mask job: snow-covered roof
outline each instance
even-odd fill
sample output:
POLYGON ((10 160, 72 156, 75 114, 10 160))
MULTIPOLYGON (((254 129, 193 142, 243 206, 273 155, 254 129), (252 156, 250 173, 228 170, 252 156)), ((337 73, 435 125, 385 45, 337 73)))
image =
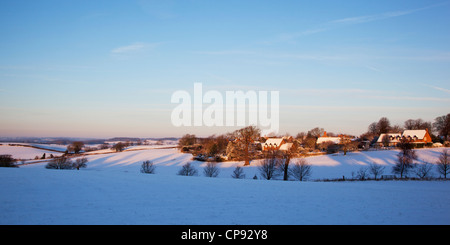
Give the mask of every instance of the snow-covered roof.
POLYGON ((279 149, 280 150, 288 151, 291 147, 292 147, 293 143, 286 143, 282 145, 279 149))
POLYGON ((317 140, 317 144, 320 144, 321 143, 330 141, 336 144, 339 144, 341 140, 340 139, 342 138, 338 137, 319 137, 317 140))
POLYGON ((426 130, 406 130, 403 132, 403 136, 405 137, 409 137, 413 138, 416 137, 419 139, 423 139, 426 133, 426 130))
POLYGON ((264 144, 265 145, 280 146, 283 140, 283 138, 269 138, 269 140, 268 138, 264 144))
POLYGON ((400 142, 400 138, 403 136, 399 133, 390 133, 386 134, 381 134, 378 139, 377 142, 378 143, 382 143, 384 136, 388 135, 390 138, 390 142, 395 143, 396 143, 400 142))

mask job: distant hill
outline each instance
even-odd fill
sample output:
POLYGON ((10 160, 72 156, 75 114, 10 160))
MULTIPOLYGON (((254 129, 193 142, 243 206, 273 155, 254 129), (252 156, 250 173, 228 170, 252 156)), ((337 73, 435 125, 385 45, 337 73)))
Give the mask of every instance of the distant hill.
POLYGON ((66 137, 0 137, 0 142, 23 143, 27 143, 50 144, 55 144, 66 145, 70 144, 75 141, 81 141, 87 144, 102 144, 106 141, 122 141, 124 142, 129 141, 134 142, 148 140, 171 140, 175 141, 179 139, 175 137, 151 138, 147 138, 125 137, 116 137, 108 139, 92 138, 67 137, 66 137))
POLYGON ((126 137, 116 137, 112 138, 106 140, 108 141, 131 141, 131 142, 149 140, 171 140, 175 141, 179 139, 180 138, 172 137, 154 138, 144 138, 126 137))
POLYGON ((65 145, 69 144, 74 141, 82 141, 86 143, 95 144, 100 144, 104 142, 104 139, 85 138, 71 137, 0 137, 0 142, 26 143, 52 144, 60 144, 65 145))

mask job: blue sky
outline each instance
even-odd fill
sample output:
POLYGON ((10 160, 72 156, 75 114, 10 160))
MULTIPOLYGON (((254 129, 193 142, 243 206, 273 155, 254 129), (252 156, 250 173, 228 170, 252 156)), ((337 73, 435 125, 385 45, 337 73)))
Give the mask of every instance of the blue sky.
POLYGON ((232 131, 235 128, 173 127, 170 121, 171 112, 176 105, 170 103, 171 94, 178 89, 192 91, 194 82, 202 82, 204 90, 275 90, 280 91, 280 133, 295 134, 318 126, 332 132, 358 135, 366 131, 369 124, 386 115, 393 124, 403 125, 404 120, 421 118, 428 121, 450 112, 450 1, 257 1, 146 1, 82 1, 48 1, 2 0, 0 6, 0 136, 58 136, 103 137, 125 136, 146 137, 180 136, 186 132, 204 136, 232 131))

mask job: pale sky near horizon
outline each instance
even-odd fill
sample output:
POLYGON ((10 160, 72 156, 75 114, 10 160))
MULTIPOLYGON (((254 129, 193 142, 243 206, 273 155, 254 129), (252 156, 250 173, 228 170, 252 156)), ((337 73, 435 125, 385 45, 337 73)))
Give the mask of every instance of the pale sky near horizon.
POLYGON ((280 134, 305 132, 315 127, 321 127, 330 132, 359 135, 367 130, 369 124, 383 117, 389 118, 392 124, 403 125, 404 120, 421 118, 431 122, 437 117, 450 112, 450 1, 400 0, 362 1, 358 0, 342 1, 202 1, 198 0, 170 1, 138 0, 134 1, 86 0, 65 1, 55 0, 1 0, 0 8, 0 136, 75 137, 178 137, 186 133, 204 136, 234 131, 232 127, 174 127, 170 120, 172 110, 178 105, 170 103, 171 95, 177 90, 193 91, 194 83, 203 83, 203 90, 280 91, 280 134))

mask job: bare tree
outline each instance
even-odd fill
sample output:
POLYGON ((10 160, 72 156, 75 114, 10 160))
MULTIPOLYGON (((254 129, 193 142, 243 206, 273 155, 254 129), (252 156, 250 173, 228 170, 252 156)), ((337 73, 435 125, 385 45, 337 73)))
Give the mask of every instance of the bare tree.
POLYGON ((279 151, 277 154, 281 159, 278 166, 278 170, 282 173, 283 177, 283 180, 287 181, 289 178, 289 173, 290 175, 289 169, 289 165, 292 158, 297 155, 298 151, 298 144, 295 140, 289 148, 283 151, 279 151))
POLYGON ((351 147, 351 143, 352 143, 351 139, 348 138, 344 136, 341 136, 340 139, 340 143, 342 147, 342 149, 344 153, 345 156, 351 147))
POLYGON ((182 166, 182 167, 177 174, 179 175, 186 176, 194 176, 198 175, 198 171, 196 170, 194 166, 192 166, 190 162, 189 162, 182 166))
POLYGON ((276 175, 278 176, 282 176, 283 180, 286 181, 289 179, 290 175, 289 167, 290 159, 286 159, 283 155, 279 155, 278 158, 278 162, 276 166, 276 171, 277 171, 276 175))
POLYGON ((52 159, 45 167, 48 169, 73 169, 73 164, 71 160, 67 157, 63 156, 59 157, 57 157, 52 159))
POLYGON ((194 145, 196 142, 196 136, 194 135, 187 134, 183 136, 182 135, 182 139, 181 137, 178 142, 178 146, 181 147, 185 146, 194 145))
POLYGON ((445 180, 447 178, 447 174, 450 174, 450 162, 449 153, 447 149, 444 149, 441 153, 437 162, 437 171, 444 176, 445 180))
POLYGON ((317 147, 316 142, 317 144, 317 139, 324 133, 324 129, 322 128, 317 127, 312 129, 307 132, 307 140, 306 144, 311 148, 312 148, 316 149, 317 147))
POLYGON ((324 132, 324 129, 322 128, 317 127, 312 129, 307 132, 307 136, 316 138, 316 139, 321 136, 324 132))
POLYGON ((404 131, 403 127, 399 126, 401 125, 395 124, 397 125, 392 126, 390 130, 391 133, 400 133, 400 134, 404 131))
POLYGON ((392 170, 392 172, 396 174, 400 174, 400 178, 406 177, 409 171, 414 168, 414 165, 412 159, 406 156, 399 154, 397 156, 397 161, 393 167, 392 170))
POLYGON ((415 126, 415 121, 413 119, 409 119, 404 122, 404 126, 406 130, 413 130, 415 126))
POLYGON ((255 140, 257 140, 260 136, 260 129, 254 126, 250 126, 234 131, 233 135, 237 144, 237 147, 242 154, 243 156, 244 162, 245 160, 244 166, 250 165, 250 159, 254 157, 251 151, 251 146, 255 140))
POLYGON ((294 161, 293 165, 290 169, 291 175, 296 179, 300 181, 302 181, 307 178, 310 177, 311 173, 312 173, 311 166, 304 158, 299 158, 294 161))
POLYGON ((17 167, 17 165, 15 165, 15 159, 12 158, 12 155, 4 154, 5 155, 0 155, 0 167, 17 167))
POLYGON ((141 171, 140 169, 141 173, 143 173, 154 174, 155 172, 156 167, 152 161, 148 160, 147 160, 143 162, 141 166, 141 171))
POLYGON ((221 170, 217 167, 217 163, 212 162, 208 162, 204 168, 203 171, 205 176, 208 177, 217 177, 220 171, 221 170))
POLYGON ((315 149, 316 148, 316 144, 317 140, 316 138, 308 137, 306 138, 305 138, 303 142, 304 146, 311 149, 315 149))
POLYGON ((369 172, 374 175, 374 179, 376 180, 379 175, 383 174, 383 173, 385 169, 385 167, 381 165, 374 163, 370 163, 369 166, 369 172))
POLYGON ((434 165, 428 162, 425 162, 421 164, 417 164, 414 172, 419 178, 423 179, 428 178, 431 171, 434 165))
POLYGON ((381 117, 376 126, 378 133, 378 134, 387 133, 388 133, 391 128, 390 122, 388 118, 384 117, 381 117))
POLYGON ((278 164, 279 166, 280 159, 275 156, 271 156, 273 157, 265 158, 262 163, 258 168, 259 171, 262 178, 269 180, 277 176, 278 175, 277 168, 278 164))
POLYGON ((297 134, 295 138, 298 140, 299 143, 303 143, 303 141, 306 137, 307 134, 304 132, 301 132, 297 133, 297 134))
POLYGON ((76 168, 78 170, 81 168, 86 168, 87 166, 87 164, 86 164, 88 161, 86 157, 84 157, 76 159, 74 163, 73 164, 73 168, 76 168))
POLYGON ((390 136, 387 134, 385 134, 382 139, 382 143, 384 147, 389 147, 391 140, 390 141, 390 136))
POLYGON ((398 145, 401 151, 400 152, 397 156, 397 161, 393 167, 392 172, 396 174, 400 174, 400 178, 403 178, 404 174, 406 176, 409 171, 415 167, 414 162, 414 160, 417 160, 417 156, 414 150, 413 149, 413 145, 406 138, 402 138, 399 144, 398 145))
POLYGON ((245 178, 245 175, 242 168, 243 167, 237 166, 236 167, 234 170, 232 175, 231 176, 232 178, 241 179, 245 178))
POLYGON ((111 148, 117 152, 120 152, 124 150, 124 149, 127 145, 125 143, 119 142, 117 143, 111 148))
POLYGON ((360 180, 365 180, 367 177, 368 168, 366 167, 361 167, 357 172, 356 178, 358 178, 360 180))
POLYGON ((432 125, 435 131, 436 132, 441 136, 443 136, 445 140, 448 140, 448 136, 450 135, 450 113, 446 115, 445 115, 435 118, 435 122, 432 125))
POLYGON ((419 119, 414 120, 412 119, 408 119, 404 124, 405 129, 410 130, 428 129, 431 134, 432 129, 432 125, 431 122, 426 122, 419 118, 419 119))
POLYGON ((368 133, 371 134, 375 135, 378 134, 377 126, 377 122, 375 122, 371 123, 368 127, 368 133))
POLYGON ((73 141, 75 142, 71 142, 73 143, 67 147, 68 152, 74 152, 76 154, 80 153, 80 152, 84 146, 84 143, 80 141, 73 141))

